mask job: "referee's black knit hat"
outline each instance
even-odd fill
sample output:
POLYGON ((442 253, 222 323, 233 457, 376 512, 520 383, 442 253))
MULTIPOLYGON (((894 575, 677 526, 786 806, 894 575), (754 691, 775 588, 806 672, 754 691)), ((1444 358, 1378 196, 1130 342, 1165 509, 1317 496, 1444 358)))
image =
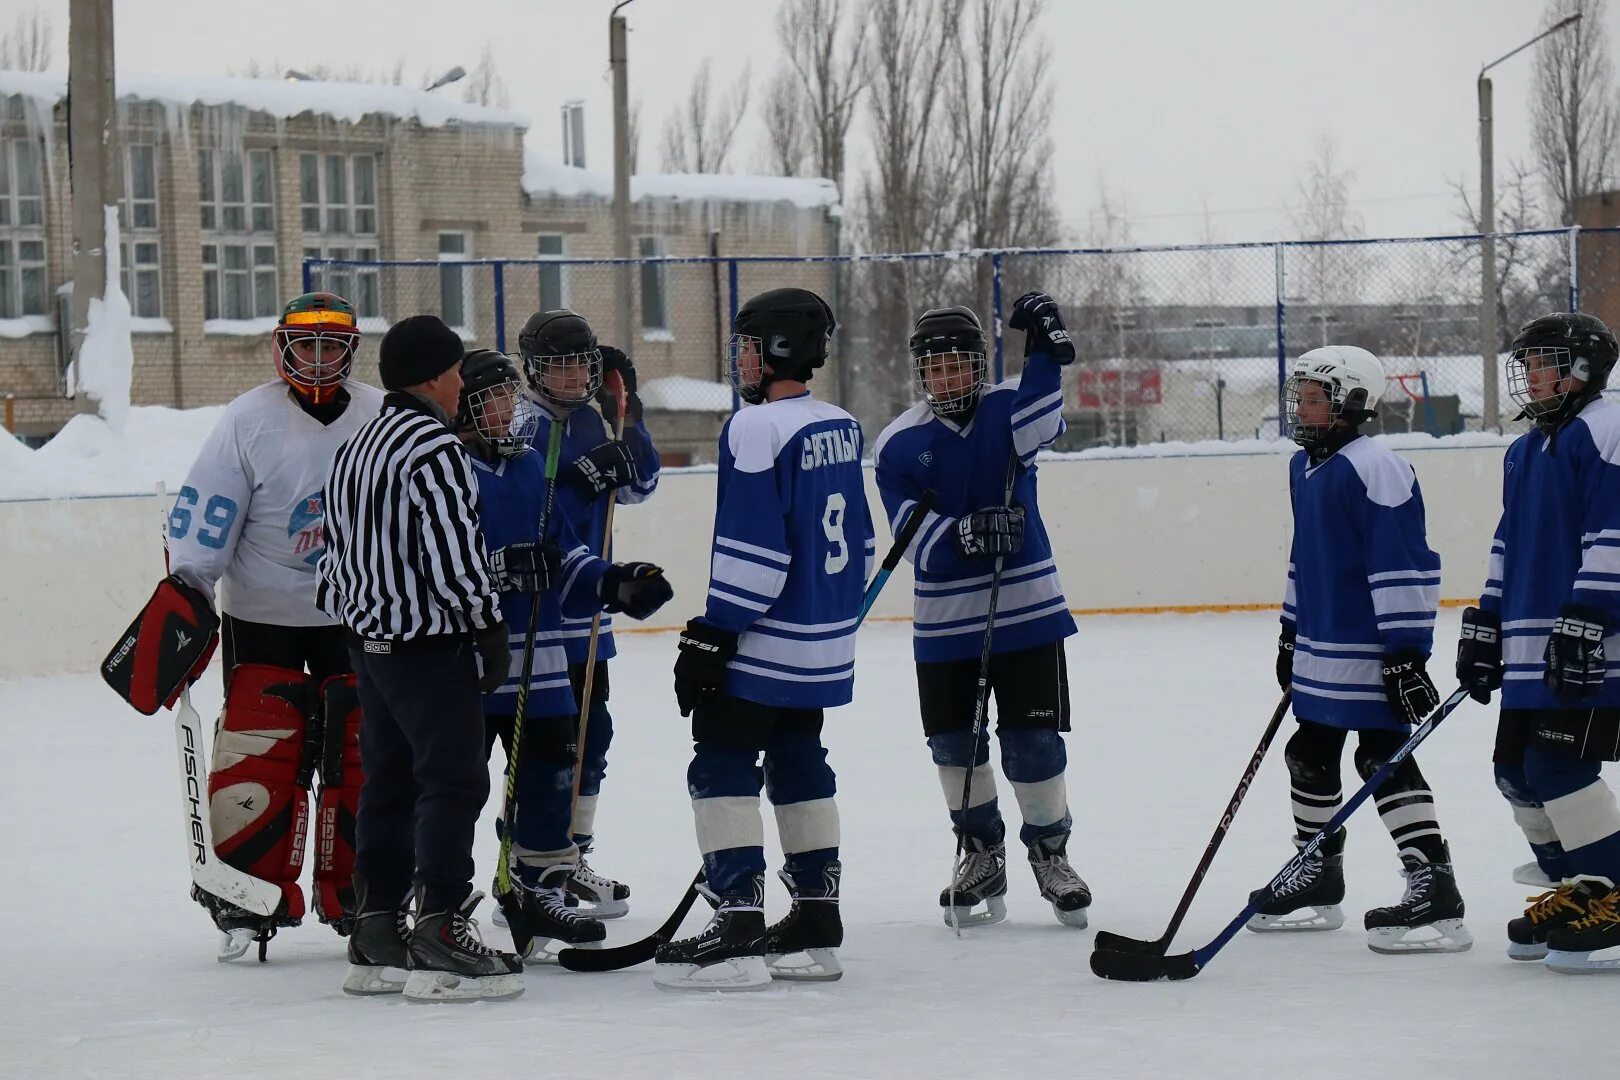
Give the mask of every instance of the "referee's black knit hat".
POLYGON ((394 391, 421 384, 443 374, 460 363, 465 352, 461 337, 437 316, 425 314, 407 317, 392 325, 382 339, 380 347, 380 377, 385 389, 394 391))

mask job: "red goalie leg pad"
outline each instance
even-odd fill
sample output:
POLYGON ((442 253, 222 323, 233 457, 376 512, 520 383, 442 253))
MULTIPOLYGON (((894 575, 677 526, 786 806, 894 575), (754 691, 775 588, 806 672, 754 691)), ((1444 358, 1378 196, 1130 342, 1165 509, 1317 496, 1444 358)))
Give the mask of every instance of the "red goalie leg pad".
POLYGON ((320 688, 321 715, 324 723, 320 764, 321 785, 317 798, 313 900, 319 919, 346 934, 352 923, 355 907, 352 880, 355 861, 355 825, 363 777, 359 744, 361 715, 354 674, 327 678, 320 688))
POLYGON ((217 854, 226 862, 244 872, 282 887, 291 920, 300 919, 304 912, 303 895, 298 885, 308 827, 307 770, 304 766, 308 706, 306 675, 270 664, 242 664, 233 669, 226 704, 215 734, 209 780, 210 817, 217 854))

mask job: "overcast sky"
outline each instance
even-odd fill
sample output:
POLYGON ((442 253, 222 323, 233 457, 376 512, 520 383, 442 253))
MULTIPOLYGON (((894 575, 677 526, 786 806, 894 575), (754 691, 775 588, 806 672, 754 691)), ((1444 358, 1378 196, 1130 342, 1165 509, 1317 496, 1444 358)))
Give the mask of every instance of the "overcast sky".
MULTIPOLYGON (((1323 133, 1335 138, 1341 159, 1355 174, 1352 192, 1371 236, 1458 231, 1456 203, 1447 179, 1478 183, 1475 78, 1479 68, 1536 33, 1543 0, 1048 0, 1045 28, 1055 55, 1054 168, 1059 209, 1072 235, 1080 235, 1104 185, 1125 203, 1140 242, 1196 241, 1205 234, 1204 206, 1221 240, 1265 240, 1291 235, 1286 207, 1297 200, 1297 179, 1323 133)), ((402 57, 410 74, 473 64, 488 40, 516 109, 531 116, 531 144, 560 157, 559 106, 572 97, 587 102, 589 166, 607 172, 611 163, 611 88, 607 72, 608 0, 116 0, 117 63, 129 73, 222 74, 253 59, 297 66, 320 63, 386 68, 402 57)), ((642 169, 656 169, 662 120, 706 55, 723 85, 751 62, 757 104, 778 61, 774 30, 775 0, 637 0, 629 6, 631 96, 643 102, 642 169)), ((1498 176, 1511 158, 1527 155, 1532 54, 1527 52, 1495 70, 1498 176)), ((729 170, 752 171, 761 131, 752 119, 742 133, 729 170)), ((58 68, 65 71, 67 0, 44 0, 57 26, 58 68)), ((37 0, 0 0, 1 28, 37 0)), ((1620 41, 1620 4, 1613 4, 1606 25, 1611 43, 1620 41)), ((856 131, 850 185, 857 181, 865 149, 856 131)))

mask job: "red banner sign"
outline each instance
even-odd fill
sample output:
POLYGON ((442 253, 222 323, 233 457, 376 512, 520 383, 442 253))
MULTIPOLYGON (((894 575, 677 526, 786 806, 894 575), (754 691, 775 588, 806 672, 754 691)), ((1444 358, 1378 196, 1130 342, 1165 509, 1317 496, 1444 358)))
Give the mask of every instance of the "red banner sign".
POLYGON ((1156 368, 1125 371, 1081 368, 1077 378, 1078 408, 1084 410, 1131 408, 1162 404, 1162 384, 1160 371, 1156 368))

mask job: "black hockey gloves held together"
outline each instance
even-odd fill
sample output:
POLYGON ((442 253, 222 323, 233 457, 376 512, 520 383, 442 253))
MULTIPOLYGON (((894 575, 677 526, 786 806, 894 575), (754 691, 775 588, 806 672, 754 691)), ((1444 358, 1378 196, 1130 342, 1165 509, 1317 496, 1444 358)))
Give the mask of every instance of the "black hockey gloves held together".
POLYGON ((523 542, 510 544, 491 553, 490 567, 499 592, 513 592, 533 595, 548 591, 559 578, 564 554, 554 540, 542 544, 523 542))
POLYGON ((639 480, 639 472, 629 448, 622 441, 608 440, 591 449, 563 469, 562 478, 591 497, 608 491, 633 484, 639 480))
POLYGON ((1297 633, 1294 628, 1285 626, 1281 632, 1278 643, 1278 655, 1276 665, 1276 675, 1279 687, 1284 692, 1290 691, 1292 684, 1292 674, 1297 633))
POLYGON ((675 690, 678 704, 682 717, 690 715, 695 707, 710 704, 719 697, 724 685, 726 666, 737 650, 738 635, 694 618, 689 621, 678 642, 678 655, 675 667, 675 690))
POLYGON ((970 559, 1017 555, 1022 549, 1025 531, 1025 510, 1019 506, 997 506, 984 508, 965 514, 957 520, 955 538, 958 553, 964 558, 970 559))
POLYGON ((1042 352, 1061 365, 1067 365, 1075 359, 1075 350, 1056 303, 1049 295, 1033 290, 1014 301, 1009 323, 1011 329, 1025 331, 1025 357, 1037 351, 1042 352))
POLYGON ((1606 622, 1604 612, 1582 605, 1568 604, 1561 609, 1546 646, 1544 682, 1561 702, 1574 704, 1597 695, 1602 689, 1607 673, 1607 663, 1604 644, 1606 622))
POLYGON ((511 660, 507 626, 503 620, 479 632, 474 637, 480 663, 480 693, 488 694, 498 690, 510 674, 511 660))
POLYGON ((604 574, 600 584, 600 595, 607 613, 624 613, 635 619, 645 619, 660 609, 673 595, 672 587, 660 567, 646 562, 637 561, 610 565, 604 574))
POLYGON ((1408 652, 1386 655, 1383 661, 1382 672, 1388 703, 1398 719, 1408 724, 1420 724, 1439 703, 1440 698, 1426 670, 1426 658, 1417 653, 1408 652))
POLYGON ((1492 693, 1502 686, 1504 670, 1499 616, 1476 607, 1464 609, 1456 661, 1456 673, 1459 683, 1467 689, 1474 700, 1481 704, 1488 704, 1492 693))

